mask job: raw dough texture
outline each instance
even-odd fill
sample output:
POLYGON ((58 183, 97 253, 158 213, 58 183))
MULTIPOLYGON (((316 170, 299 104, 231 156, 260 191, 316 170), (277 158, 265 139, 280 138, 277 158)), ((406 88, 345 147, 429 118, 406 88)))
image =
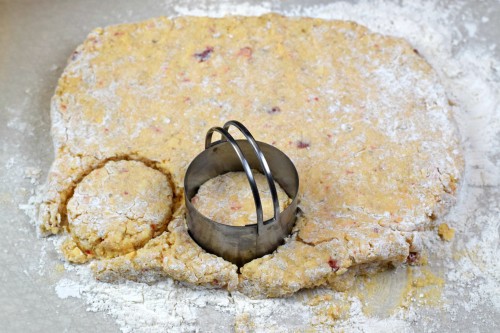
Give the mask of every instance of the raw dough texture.
MULTIPOLYGON (((74 193, 67 205, 67 211, 69 230, 78 248, 89 257, 108 258, 126 254, 140 248, 152 238, 162 234, 166 229, 172 214, 173 198, 172 190, 166 176, 160 172, 147 166, 139 161, 110 161, 101 168, 94 170, 77 185, 74 193)), ((70 261, 81 262, 81 259, 72 259, 76 247, 67 252, 70 243, 65 242, 63 246, 63 252, 70 261)))
MULTIPOLYGON (((285 152, 294 161, 300 176, 300 207, 303 213, 288 241, 273 254, 255 260, 242 267, 236 284, 236 267, 204 252, 185 233, 183 206, 179 205, 175 221, 169 223, 169 230, 145 244, 143 248, 120 257, 95 262, 97 276, 109 280, 124 277, 160 274, 193 283, 236 288, 253 297, 273 297, 291 294, 301 289, 328 284, 340 290, 347 288, 355 276, 402 263, 422 250, 419 231, 435 226, 437 217, 445 213, 453 201, 464 168, 457 132, 451 117, 451 107, 437 76, 423 58, 404 40, 372 33, 356 23, 305 18, 289 18, 272 14, 259 17, 203 18, 199 17, 157 18, 133 24, 125 24, 95 29, 73 54, 59 82, 51 107, 52 131, 56 156, 49 173, 45 200, 40 209, 41 231, 47 234, 60 232, 68 224, 66 208, 74 190, 86 175, 109 160, 139 160, 165 174, 173 184, 174 202, 180 202, 184 175, 189 162, 203 149, 204 132, 233 118, 246 124, 257 140, 270 143, 285 152)), ((105 189, 117 199, 123 195, 123 187, 105 189)), ((107 202, 100 201, 97 208, 107 210, 107 202)))
POLYGON ((166 232, 149 242, 145 247, 127 255, 108 260, 94 262, 91 267, 95 274, 97 279, 108 282, 114 282, 126 279, 147 283, 156 281, 162 278, 170 277, 198 285, 215 288, 225 287, 231 290, 237 289, 238 279, 236 266, 217 256, 207 253, 192 240, 188 233, 182 211, 180 215, 171 221, 166 232))
MULTIPOLYGON (((246 174, 243 172, 230 172, 211 179, 200 186, 198 191, 191 201, 196 209, 205 216, 220 223, 229 225, 240 226, 257 223, 256 210, 253 196, 248 181, 246 174)), ((253 171, 258 190, 260 195, 263 211, 264 221, 273 218, 274 214, 272 199, 266 177, 259 172, 253 171)), ((276 189, 280 206, 280 211, 282 211, 290 204, 291 200, 277 182, 275 182, 276 189)))

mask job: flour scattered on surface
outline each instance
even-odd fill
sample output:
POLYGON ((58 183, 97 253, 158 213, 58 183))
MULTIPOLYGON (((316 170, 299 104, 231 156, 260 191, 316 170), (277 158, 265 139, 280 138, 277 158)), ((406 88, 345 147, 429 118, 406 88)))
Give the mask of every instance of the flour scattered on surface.
MULTIPOLYGON (((466 161, 466 172, 458 203, 445 218, 447 224, 456 230, 455 240, 450 244, 441 242, 435 233, 428 232, 421 235, 431 255, 429 266, 440 269, 446 281, 442 296, 443 309, 431 309, 421 307, 415 302, 384 317, 364 315, 362 301, 353 295, 348 298, 347 318, 329 319, 336 314, 319 315, 315 308, 306 304, 312 292, 305 291, 286 299, 252 300, 238 293, 232 294, 222 290, 211 290, 182 285, 169 279, 153 285, 130 282, 119 284, 107 284, 96 281, 87 266, 64 265, 68 274, 73 274, 74 280, 63 277, 55 287, 57 295, 62 298, 76 297, 87 303, 87 311, 105 311, 114 318, 124 332, 194 331, 201 328, 205 331, 222 331, 235 326, 257 331, 276 331, 303 330, 313 325, 319 330, 335 329, 358 332, 412 332, 416 326, 422 331, 436 331, 451 327, 458 328, 481 324, 485 327, 500 327, 500 263, 497 256, 500 251, 500 173, 500 103, 499 64, 492 53, 497 46, 493 44, 487 49, 464 47, 463 38, 473 38, 481 34, 479 25, 490 21, 486 16, 478 22, 464 22, 462 32, 454 25, 464 14, 460 2, 446 9, 431 1, 420 3, 406 3, 400 6, 388 1, 374 1, 370 3, 351 4, 342 2, 329 5, 294 7, 283 12, 273 3, 263 3, 258 6, 234 2, 210 5, 176 6, 177 15, 205 15, 218 17, 229 14, 244 15, 259 15, 275 10, 286 15, 352 20, 364 25, 374 31, 407 39, 438 73, 452 103, 458 105, 452 109, 462 136, 466 161)), ((328 290, 319 290, 312 293, 331 297, 333 304, 346 295, 328 290)), ((37 198, 33 197, 28 205, 21 206, 34 221, 37 198)), ((7 124, 10 128, 23 132, 30 132, 24 123, 7 124)), ((26 176, 36 179, 40 173, 36 170, 26 170, 26 176)), ((14 165, 14 160, 5 162, 8 169, 14 165)), ((57 238, 53 241, 58 244, 62 241, 57 238)))
POLYGON ((79 284, 71 280, 69 280, 64 278, 59 281, 55 287, 55 290, 59 298, 65 299, 70 297, 79 298, 81 297, 80 292, 80 288, 79 284))

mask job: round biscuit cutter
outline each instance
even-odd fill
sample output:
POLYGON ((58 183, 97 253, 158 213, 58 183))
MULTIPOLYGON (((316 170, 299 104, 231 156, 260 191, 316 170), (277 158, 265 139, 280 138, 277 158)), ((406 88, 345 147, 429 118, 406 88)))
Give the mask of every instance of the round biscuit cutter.
POLYGON ((185 201, 187 212, 187 222, 190 235, 204 249, 225 259, 239 266, 273 251, 284 242, 284 238, 290 234, 296 220, 299 183, 298 173, 292 161, 280 150, 268 144, 256 141, 246 127, 239 122, 233 120, 226 123, 223 127, 213 127, 206 133, 205 149, 192 161, 187 170, 184 181, 185 201), (214 221, 200 213, 191 202, 201 185, 210 179, 232 171, 245 171, 253 195, 256 208, 257 223, 243 226, 231 226, 214 221), (261 200, 252 169, 258 170, 266 176, 272 198, 274 210, 274 217, 264 222, 261 200), (289 206, 281 211, 275 186, 274 179, 278 183, 292 200, 289 206), (247 140, 236 140, 228 132, 230 126, 235 126, 247 140), (220 133, 222 138, 218 141, 212 142, 212 138, 214 131, 220 133))

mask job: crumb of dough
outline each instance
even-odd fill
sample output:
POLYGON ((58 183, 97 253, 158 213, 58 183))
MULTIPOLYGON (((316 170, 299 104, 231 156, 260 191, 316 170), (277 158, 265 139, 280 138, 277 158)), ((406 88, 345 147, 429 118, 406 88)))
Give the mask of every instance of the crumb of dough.
POLYGON ((62 244, 61 246, 61 250, 67 260, 73 263, 81 264, 86 262, 89 260, 89 256, 82 251, 75 242, 72 237, 68 237, 62 244))
POLYGON ((307 303, 308 305, 313 306, 317 306, 323 303, 332 301, 332 296, 328 294, 324 295, 317 295, 309 300, 307 303))
POLYGON ((342 314, 341 309, 338 305, 334 304, 328 306, 319 313, 323 312, 323 315, 329 319, 334 321, 340 319, 341 315, 342 314))
POLYGON ((450 241, 453 239, 455 232, 455 230, 454 229, 449 227, 446 223, 443 223, 439 225, 438 230, 438 234, 442 240, 446 241, 450 241))
MULTIPOLYGON (((246 174, 243 172, 229 172, 211 179, 201 185, 197 193, 191 201, 196 209, 205 216, 219 223, 236 226, 241 226, 257 223, 256 213, 254 199, 248 181, 246 174)), ((271 219, 274 215, 273 203, 266 176, 258 172, 253 171, 258 190, 260 195, 263 211, 264 221, 271 219)), ((291 200, 278 183, 275 181, 276 190, 280 207, 281 212, 290 204, 291 200)))
POLYGON ((252 319, 248 313, 244 312, 245 313, 238 314, 235 319, 234 326, 234 332, 237 333, 241 333, 254 332, 255 330, 255 324, 252 320, 252 319))
POLYGON ((81 263, 90 258, 110 258, 131 252, 141 247, 151 239, 161 234, 166 228, 172 214, 173 194, 170 185, 166 176, 160 172, 147 166, 140 161, 110 161, 101 168, 94 170, 79 183, 67 205, 69 230, 72 238, 63 244, 63 252, 69 261, 81 263))
POLYGON ((399 305, 402 307, 407 308, 413 303, 422 304, 429 306, 437 306, 442 304, 443 299, 442 295, 444 288, 445 282, 444 278, 431 271, 428 267, 409 267, 407 271, 407 277, 406 285, 400 297, 399 305))

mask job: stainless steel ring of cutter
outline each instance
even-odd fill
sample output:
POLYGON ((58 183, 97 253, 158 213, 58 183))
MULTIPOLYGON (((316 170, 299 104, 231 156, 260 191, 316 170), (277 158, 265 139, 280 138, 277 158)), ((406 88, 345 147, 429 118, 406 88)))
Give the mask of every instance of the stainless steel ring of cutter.
POLYGON ((296 220, 299 183, 298 173, 292 161, 280 150, 268 144, 256 141, 244 125, 236 121, 229 121, 222 127, 213 127, 206 133, 205 149, 192 161, 187 170, 184 181, 185 201, 187 212, 187 222, 190 235, 202 248, 235 264, 241 266, 254 259, 270 253, 278 247, 291 232, 296 220), (201 185, 210 179, 231 171, 245 171, 255 202, 257 219, 256 223, 243 226, 231 226, 214 221, 200 213, 191 202, 201 185), (252 169, 260 171, 266 176, 272 198, 274 210, 274 217, 264 222, 261 200, 252 169), (291 204, 281 211, 274 180, 279 184, 292 200, 291 204), (247 140, 236 140, 228 132, 230 126, 235 126, 247 140), (212 143, 213 132, 221 133, 222 139, 212 143))

